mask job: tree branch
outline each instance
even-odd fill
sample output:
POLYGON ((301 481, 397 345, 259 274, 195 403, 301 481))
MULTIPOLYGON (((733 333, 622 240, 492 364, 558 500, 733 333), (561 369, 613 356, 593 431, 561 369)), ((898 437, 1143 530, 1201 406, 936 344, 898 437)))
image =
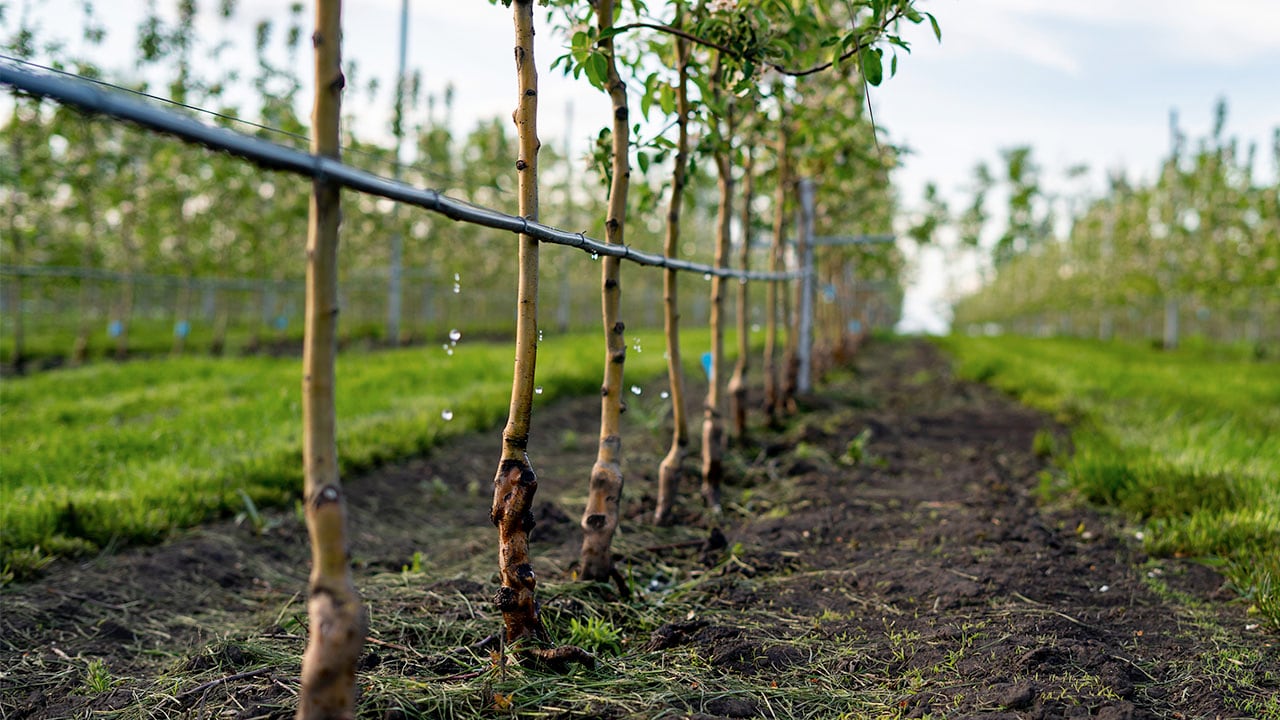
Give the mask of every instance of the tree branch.
MULTIPOLYGON (((836 63, 845 61, 857 54, 871 42, 868 37, 877 38, 892 24, 903 17, 904 12, 899 8, 886 17, 884 21, 860 35, 855 44, 837 58, 807 68, 799 69, 789 68, 778 63, 767 61, 763 65, 784 75, 795 77, 802 77, 818 73, 833 67, 836 63)), ((698 36, 682 29, 659 23, 640 21, 617 26, 612 36, 636 29, 649 29, 682 38, 701 46, 714 49, 740 60, 746 59, 743 53, 725 45, 698 36)))

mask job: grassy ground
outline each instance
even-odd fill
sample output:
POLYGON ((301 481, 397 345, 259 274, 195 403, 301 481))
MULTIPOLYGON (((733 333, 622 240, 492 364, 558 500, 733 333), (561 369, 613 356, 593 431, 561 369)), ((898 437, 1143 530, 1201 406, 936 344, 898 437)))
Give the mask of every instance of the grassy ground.
MULTIPOLYGON (((93 366, 4 381, 0 393, 0 567, 20 574, 58 555, 77 554, 116 544, 153 540, 170 530, 238 511, 253 514, 259 506, 290 503, 301 484, 300 363, 296 358, 170 358, 93 366)), ((505 416, 510 390, 510 344, 469 342, 466 338, 448 351, 440 346, 341 356, 338 365, 339 445, 344 472, 423 452, 444 438, 495 425, 505 416)), ((539 355, 540 403, 566 395, 591 393, 598 385, 603 352, 597 334, 557 337, 542 344, 539 355)), ((665 369, 661 338, 655 333, 635 333, 627 364, 628 378, 651 379, 665 369)), ((707 333, 692 332, 685 337, 688 355, 696 357, 707 343, 707 333)))
MULTIPOLYGON (((1092 501, 1117 507, 1144 522, 1143 537, 1148 550, 1160 555, 1205 556, 1221 561, 1227 575, 1270 621, 1280 624, 1280 369, 1275 362, 1259 362, 1206 346, 1169 353, 1140 346, 1057 339, 951 337, 940 342, 958 359, 961 375, 989 383, 1033 406, 1052 412, 1073 428, 1074 451, 1062 460, 1071 484, 1092 501)), ((1042 451, 1056 452, 1046 438, 1042 451)))
MULTIPOLYGON (((660 418, 657 382, 634 397, 624 418, 626 487, 614 549, 631 594, 573 579, 581 548, 580 517, 595 453, 599 398, 593 393, 538 407, 539 444, 531 449, 539 480, 531 545, 544 621, 558 643, 576 643, 597 655, 597 667, 551 676, 513 657, 497 640, 495 531, 488 519, 497 427, 452 438, 426 456, 348 476, 352 567, 371 619, 358 671, 360 720, 511 718, 635 720, 998 718, 1078 719, 1249 718, 1280 720, 1280 645, 1276 630, 1246 613, 1217 572, 1195 561, 1149 557, 1124 529, 1081 502, 1037 503, 1037 477, 1047 462, 1032 451, 1041 429, 1066 437, 1049 419, 983 386, 954 379, 940 352, 921 341, 865 345, 854 367, 832 372, 777 433, 753 423, 753 442, 729 447, 723 514, 706 513, 698 496, 696 457, 690 457, 673 527, 652 526, 656 469, 667 448, 669 427, 660 418)), ((262 524, 215 522, 139 551, 105 553, 0 589, 0 717, 137 719, 228 718, 292 719, 306 637, 307 534, 299 518, 287 508, 263 511, 262 524)))

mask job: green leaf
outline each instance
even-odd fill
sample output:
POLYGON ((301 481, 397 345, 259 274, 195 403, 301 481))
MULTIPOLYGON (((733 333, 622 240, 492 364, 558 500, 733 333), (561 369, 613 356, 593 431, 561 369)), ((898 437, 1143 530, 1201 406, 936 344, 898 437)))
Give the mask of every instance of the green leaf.
POLYGON ((940 27, 936 19, 933 14, 926 12, 924 14, 929 20, 937 40, 940 42, 942 37, 940 27))
POLYGON ((862 72, 867 83, 873 86, 879 86, 883 79, 883 70, 881 56, 882 51, 875 48, 863 48, 859 54, 862 72))
POLYGON ((664 84, 659 87, 658 98, 659 106, 664 114, 672 114, 675 110, 675 92, 671 85, 664 84))
POLYGON ((592 85, 600 89, 604 89, 606 85, 608 73, 608 62, 602 53, 592 53, 587 58, 584 64, 586 74, 592 85))

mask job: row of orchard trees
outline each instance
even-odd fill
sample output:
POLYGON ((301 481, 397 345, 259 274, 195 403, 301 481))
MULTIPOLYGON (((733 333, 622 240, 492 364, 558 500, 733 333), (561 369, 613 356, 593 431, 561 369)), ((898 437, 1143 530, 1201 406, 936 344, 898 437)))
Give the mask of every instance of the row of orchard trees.
MULTIPOLYGON (((130 331, 146 312, 141 276, 171 278, 178 290, 165 297, 174 324, 193 324, 202 308, 201 281, 228 278, 262 280, 249 301, 226 292, 215 296, 211 347, 221 349, 236 332, 252 336, 241 345, 255 346, 273 337, 272 321, 293 304, 275 290, 301 281, 293 239, 308 210, 306 184, 124 124, 86 116, 71 108, 15 93, 1 105, 0 192, 0 259, 7 268, 67 268, 140 280, 93 285, 76 280, 36 280, 5 272, 0 327, 9 366, 22 368, 24 357, 47 350, 23 339, 50 325, 59 328, 61 349, 73 363, 83 361, 108 325, 116 328, 111 349, 124 356, 140 345, 130 331), (252 305, 259 323, 236 328, 239 304, 252 305)), ((43 28, 54 22, 35 5, 0 16, 6 54, 220 113, 212 122, 291 146, 305 147, 308 126, 299 113, 299 60, 308 38, 301 4, 294 5, 282 23, 253 20, 232 1, 206 6, 179 0, 169 21, 152 4, 139 27, 131 70, 106 68, 102 60, 108 30, 88 0, 78 20, 78 40, 68 43, 52 40, 43 28), (217 33, 200 37, 194 29, 203 22, 217 33), (254 58, 247 68, 238 54, 254 58)), ((501 283, 499 268, 510 247, 503 234, 418 213, 396 213, 390 201, 353 196, 344 211, 344 288, 388 275, 393 236, 405 239, 402 262, 406 274, 449 294, 456 274, 472 300, 501 283)), ((403 180, 482 205, 515 210, 516 187, 509 165, 517 144, 506 121, 485 118, 463 133, 454 128, 452 88, 430 94, 417 74, 405 84, 402 107, 389 129, 404 136, 410 161, 398 170, 403 180)), ((542 152, 556 206, 551 222, 599 235, 604 203, 597 190, 601 173, 595 166, 549 148, 542 152)), ((348 108, 340 137, 347 163, 388 176, 395 171, 395 146, 369 122, 359 125, 348 108)), ((706 167, 691 175, 692 223, 699 234, 711 233, 715 199, 714 178, 706 167)), ((364 81, 348 62, 346 85, 368 108, 386 104, 388 82, 364 81)), ((586 297, 593 291, 560 261, 543 271, 564 297, 586 297)), ((657 164, 631 199, 632 210, 649 211, 661 200, 657 164)), ((632 245, 659 247, 661 226, 640 222, 631 234, 632 245)), ((421 327, 405 323, 387 341, 422 339, 421 327)), ((173 350, 182 352, 184 336, 175 335, 173 350)), ((693 253, 711 258, 698 244, 693 253)))
MULTIPOLYGON (((715 166, 719 193, 713 255, 717 267, 728 268, 734 218, 741 217, 741 259, 749 257, 757 176, 763 176, 764 137, 773 137, 774 233, 769 266, 780 267, 791 179, 804 173, 829 172, 832 193, 892 207, 886 181, 887 163, 862 115, 865 86, 879 83, 884 73, 880 41, 905 48, 895 29, 901 20, 918 23, 926 19, 909 0, 870 0, 854 3, 691 3, 675 0, 659 8, 632 3, 645 20, 622 22, 625 13, 610 0, 555 4, 552 13, 571 29, 571 51, 561 59, 568 72, 583 75, 611 98, 612 120, 600 138, 608 187, 604 226, 607 243, 625 245, 632 156, 645 165, 631 138, 634 120, 627 81, 643 84, 641 112, 656 107, 674 116, 677 139, 659 143, 658 154, 673 154, 665 248, 671 256, 679 246, 681 208, 691 160, 708 157, 715 166), (766 67, 777 75, 765 92, 759 75, 766 67), (793 79, 827 72, 817 83, 793 79)), ((314 183, 308 244, 308 333, 304 358, 306 510, 313 551, 311 640, 304 661, 299 717, 349 717, 353 714, 355 665, 364 635, 363 617, 346 558, 344 504, 336 472, 332 398, 337 240, 337 189, 320 178, 314 183)), ((527 545, 537 480, 530 458, 529 435, 537 351, 539 244, 535 237, 520 235, 517 273, 507 276, 515 290, 518 318, 511 404, 495 479, 491 519, 499 531, 501 584, 494 601, 504 618, 506 643, 516 652, 550 668, 593 659, 576 647, 553 648, 539 617, 535 573, 527 545)), ((602 321, 605 338, 599 453, 590 475, 580 570, 586 580, 618 579, 610 553, 622 492, 620 416, 626 351, 621 262, 609 256, 601 265, 602 321)), ((532 0, 514 0, 515 62, 518 77, 516 171, 520 216, 538 219, 538 97, 532 0)), ((316 98, 313 117, 312 151, 336 156, 341 82, 339 0, 319 0, 316 36, 316 98)), ((723 445, 723 312, 728 286, 719 275, 711 282, 713 347, 702 435, 702 495, 712 513, 719 510, 720 452, 723 445)), ((796 386, 794 332, 781 369, 777 357, 780 293, 772 292, 767 310, 771 332, 765 362, 771 418, 785 412, 796 386)), ((668 274, 665 299, 673 406, 683 407, 675 282, 668 274)), ((660 502, 657 520, 667 519, 689 439, 680 415, 664 472, 665 509, 660 502)), ((830 257, 838 278, 859 257, 830 257)), ((859 219, 866 224, 888 220, 886 209, 859 219)), ((735 389, 742 387, 745 365, 739 364, 735 389)))
MULTIPOLYGON (((955 326, 963 328, 991 322, 1021 332, 1159 339, 1165 347, 1175 347, 1191 322, 1196 332, 1217 340, 1261 343, 1280 337, 1275 318, 1280 316, 1280 128, 1276 129, 1269 148, 1272 179, 1260 165, 1258 146, 1224 135, 1228 107, 1220 101, 1211 133, 1189 147, 1173 115, 1171 151, 1151 181, 1135 182, 1123 176, 1113 176, 1104 195, 1079 201, 1071 211, 1068 237, 1055 241, 1051 215, 1033 216, 1039 192, 1029 148, 1006 152, 1011 203, 1009 228, 994 246, 993 275, 980 290, 956 305, 955 326)), ((991 180, 989 172, 979 171, 978 209, 991 180)))
MULTIPOLYGON (((513 646, 549 664, 588 659, 579 652, 550 649, 538 615, 526 534, 537 480, 527 454, 538 332, 539 244, 521 236, 518 272, 512 273, 508 241, 470 226, 439 222, 354 195, 338 213, 338 189, 322 179, 305 186, 126 127, 99 123, 31 97, 16 96, 5 129, 7 206, 6 263, 65 264, 188 275, 289 273, 300 248, 295 239, 302 217, 308 217, 304 359, 305 505, 314 558, 311 584, 312 642, 306 656, 300 714, 310 718, 350 713, 354 664, 362 639, 362 613, 346 562, 344 501, 337 473, 333 393, 339 274, 386 267, 388 236, 405 236, 406 265, 464 267, 471 278, 482 267, 518 299, 516 370, 491 514, 500 534, 502 587, 496 599, 513 646), (346 254, 337 263, 339 217, 346 254)), ((820 233, 883 232, 891 223, 895 202, 887 179, 897 151, 879 141, 864 109, 866 88, 896 70, 900 23, 933 22, 908 0, 841 2, 669 2, 658 7, 597 0, 591 4, 556 2, 549 13, 570 39, 559 65, 610 95, 613 116, 599 135, 595 164, 607 191, 558 183, 560 204, 547 219, 563 222, 565 205, 597 213, 608 243, 641 245, 648 224, 634 221, 636 208, 667 208, 660 231, 667 255, 700 253, 722 267, 749 262, 755 236, 770 236, 767 269, 782 270, 794 250, 786 246, 797 178, 820 177, 815 230, 820 233), (633 135, 642 117, 669 129, 643 145, 633 135), (686 211, 690 203, 717 212, 709 228, 686 211)), ((463 144, 451 137, 447 119, 437 124, 432 111, 413 132, 423 162, 402 170, 402 177, 492 206, 515 197, 520 215, 538 218, 539 150, 532 2, 515 2, 519 99, 514 142, 498 124, 484 123, 463 144)), ((671 450, 662 466, 656 521, 667 522, 693 446, 701 445, 701 492, 710 511, 717 511, 726 437, 746 434, 746 286, 716 278, 709 283, 713 338, 710 381, 697 444, 686 417, 680 358, 678 284, 668 272, 664 306, 675 422, 671 450), (723 344, 731 294, 738 305, 739 360, 730 382, 723 344), (732 390, 734 412, 725 414, 725 390, 732 390)), ((310 130, 311 151, 385 171, 395 152, 342 131, 341 89, 363 90, 340 57, 339 3, 320 0, 313 35, 317 94, 309 128, 294 114, 300 80, 271 58, 272 27, 260 24, 255 39, 260 124, 298 136, 310 130)), ((606 339, 599 456, 590 474, 580 575, 591 580, 617 579, 610 550, 623 489, 620 421, 626 352, 622 271, 616 258, 601 262, 602 318, 606 339)), ((139 74, 166 80, 148 88, 179 102, 239 113, 226 99, 236 76, 202 77, 210 63, 193 37, 196 3, 182 0, 174 24, 149 16, 139 32, 139 74)), ((874 248, 822 248, 818 281, 831 296, 817 315, 833 350, 846 338, 848 298, 897 279, 903 259, 891 245, 874 248)), ((793 317, 806 298, 790 285, 769 284, 764 372, 767 418, 775 422, 793 406, 799 363, 793 317)), ((34 28, 21 20, 10 47, 25 59, 59 55, 58 49, 40 48, 34 28)), ((296 6, 283 40, 285 55, 299 53, 304 21, 296 6)), ((100 43, 104 31, 86 3, 83 26, 86 47, 100 43)), ((101 74, 88 59, 58 63, 82 76, 101 74)), ((218 7, 231 32, 234 3, 218 7)), ((22 285, 6 286, 22 306, 22 285)))

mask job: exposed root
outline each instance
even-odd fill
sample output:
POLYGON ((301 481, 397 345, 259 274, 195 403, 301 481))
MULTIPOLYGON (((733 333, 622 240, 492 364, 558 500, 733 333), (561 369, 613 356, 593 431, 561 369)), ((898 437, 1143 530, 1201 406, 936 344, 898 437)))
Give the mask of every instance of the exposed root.
POLYGON ((522 650, 518 653, 530 659, 535 667, 542 670, 564 674, 570 671, 572 665, 576 664, 581 665, 589 669, 596 669, 596 658, 590 653, 576 646, 561 646, 553 648, 530 647, 522 650))

